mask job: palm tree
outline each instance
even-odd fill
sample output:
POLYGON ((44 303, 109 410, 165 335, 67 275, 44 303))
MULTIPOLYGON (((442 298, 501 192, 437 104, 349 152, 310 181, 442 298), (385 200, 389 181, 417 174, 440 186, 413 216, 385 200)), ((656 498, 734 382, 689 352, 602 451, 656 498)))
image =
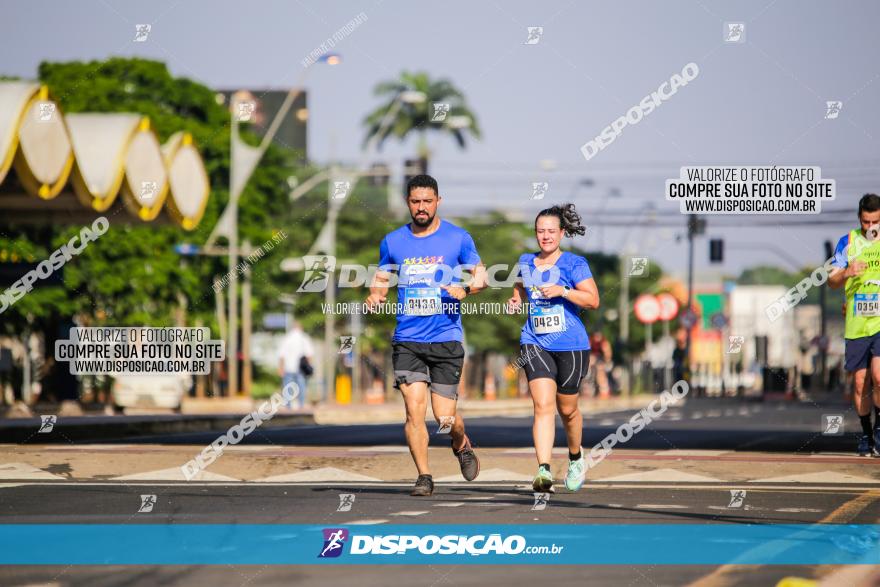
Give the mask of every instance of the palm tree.
POLYGON ((474 113, 467 107, 463 94, 447 79, 430 80, 426 72, 411 73, 404 71, 398 80, 381 82, 374 89, 374 95, 386 97, 387 101, 369 114, 363 121, 368 128, 364 144, 375 138, 379 150, 387 137, 392 135, 402 141, 412 132, 419 132, 418 155, 426 172, 430 152, 427 142, 427 132, 432 131, 452 135, 461 149, 466 147, 465 135, 467 130, 476 140, 482 137, 474 113), (382 128, 383 120, 395 105, 400 100, 399 109, 391 122, 382 128), (424 99, 417 101, 405 98, 415 92, 423 95, 424 99), (448 104, 448 111, 443 107, 435 110, 434 104, 448 104))

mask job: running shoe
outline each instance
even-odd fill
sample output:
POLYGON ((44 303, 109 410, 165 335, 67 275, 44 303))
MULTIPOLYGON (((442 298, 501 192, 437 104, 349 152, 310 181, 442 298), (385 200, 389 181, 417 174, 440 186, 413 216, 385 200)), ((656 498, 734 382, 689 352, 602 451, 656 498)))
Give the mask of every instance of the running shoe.
POLYGON ((419 475, 412 491, 411 492, 411 496, 431 496, 434 489, 434 483, 431 475, 419 475))
POLYGON ((862 434, 859 439, 857 451, 859 456, 869 456, 869 455, 875 447, 870 441, 871 441, 870 437, 866 434, 862 434))
POLYGON ((565 480, 565 485, 568 490, 574 492, 579 490, 584 484, 586 472, 585 461, 583 454, 583 450, 581 448, 581 458, 573 461, 569 461, 568 471, 565 480))
POLYGON ((872 452, 871 456, 873 457, 880 458, 880 428, 875 428, 873 437, 874 441, 872 448, 872 452))
POLYGON ((538 471, 533 481, 533 490, 540 493, 547 492, 554 493, 555 491, 553 484, 554 483, 552 475, 549 471, 541 467, 539 467, 538 471))
POLYGON ((457 451, 453 448, 453 452, 459 462, 462 475, 467 481, 472 481, 478 476, 480 469, 480 462, 471 445, 468 437, 466 435, 464 447, 457 451))

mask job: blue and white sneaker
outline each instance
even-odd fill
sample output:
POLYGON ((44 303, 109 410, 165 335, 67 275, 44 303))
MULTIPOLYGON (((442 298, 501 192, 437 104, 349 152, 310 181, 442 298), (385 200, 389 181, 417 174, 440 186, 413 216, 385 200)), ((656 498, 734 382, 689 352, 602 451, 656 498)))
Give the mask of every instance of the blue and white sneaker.
POLYGON ((535 492, 542 493, 546 492, 555 493, 553 477, 549 470, 539 467, 538 471, 533 481, 533 489, 535 492))
POLYGON ((578 491, 584 485, 586 472, 585 461, 583 454, 583 450, 581 448, 581 456, 578 460, 570 461, 565 481, 565 485, 568 490, 574 492, 578 491))

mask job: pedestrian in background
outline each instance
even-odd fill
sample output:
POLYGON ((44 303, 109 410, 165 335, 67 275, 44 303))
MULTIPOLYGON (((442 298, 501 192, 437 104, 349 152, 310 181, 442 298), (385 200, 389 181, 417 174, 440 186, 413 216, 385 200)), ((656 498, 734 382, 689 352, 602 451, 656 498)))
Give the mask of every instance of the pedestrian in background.
MULTIPOLYGON (((282 378, 282 389, 286 388, 291 382, 296 384, 299 390, 295 395, 298 409, 303 409, 305 405, 306 387, 306 377, 311 375, 312 370, 311 363, 314 351, 311 340, 298 323, 294 322, 292 326, 283 339, 280 347, 279 372, 282 378)), ((292 399, 288 394, 286 407, 292 408, 292 399)))

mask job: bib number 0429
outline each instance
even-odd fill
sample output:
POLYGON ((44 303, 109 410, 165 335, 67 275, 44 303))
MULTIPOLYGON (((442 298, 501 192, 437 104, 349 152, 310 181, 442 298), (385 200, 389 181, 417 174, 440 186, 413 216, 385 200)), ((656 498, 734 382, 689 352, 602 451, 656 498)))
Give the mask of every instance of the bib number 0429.
POLYGON ((533 331, 537 334, 548 334, 565 330, 565 318, 562 305, 558 305, 550 307, 531 306, 530 318, 533 331))

